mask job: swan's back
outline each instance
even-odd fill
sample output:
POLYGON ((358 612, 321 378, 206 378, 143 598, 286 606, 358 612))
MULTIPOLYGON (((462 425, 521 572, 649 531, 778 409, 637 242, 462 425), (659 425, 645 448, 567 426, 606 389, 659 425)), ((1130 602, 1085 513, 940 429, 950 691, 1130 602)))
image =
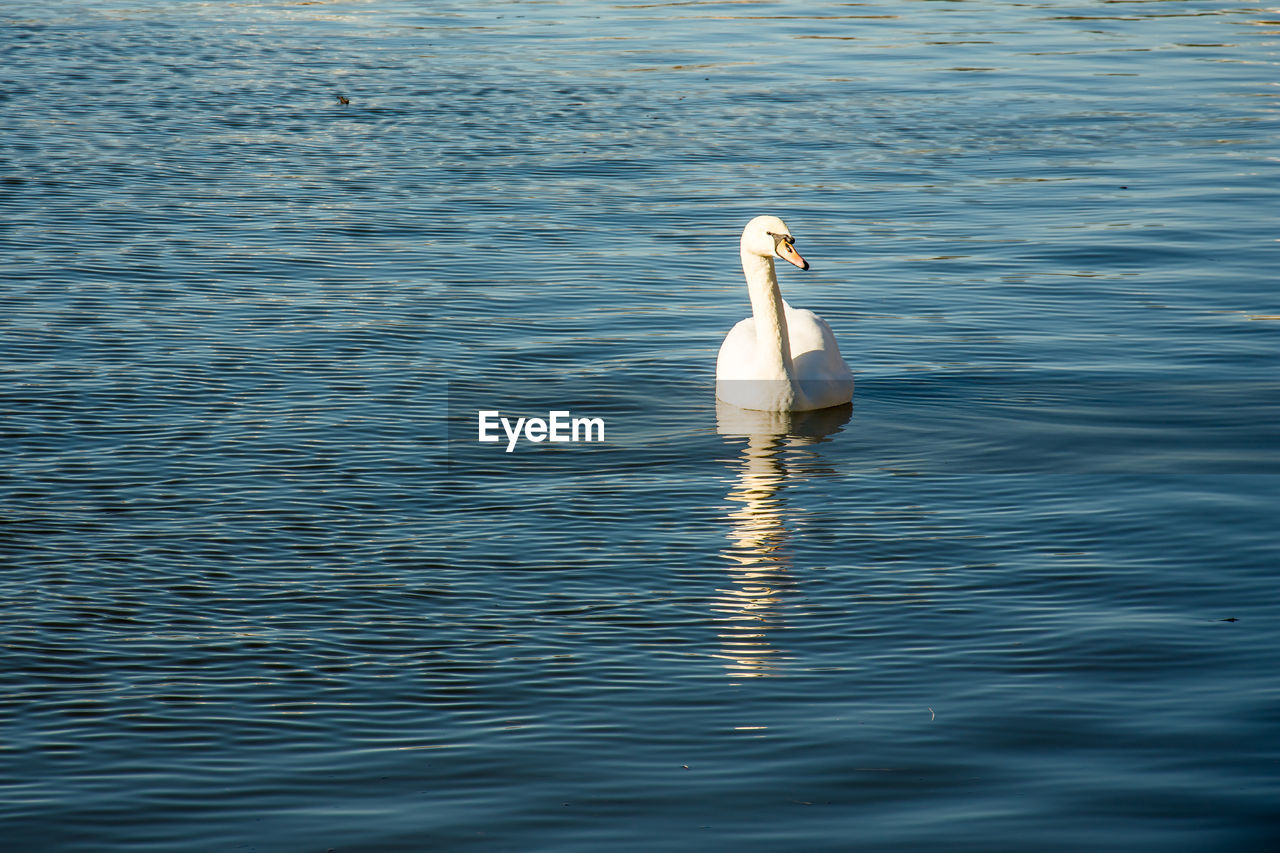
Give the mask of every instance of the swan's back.
POLYGON ((790 389, 787 383, 760 378, 755 366, 757 341, 754 317, 744 318, 732 328, 721 345, 717 360, 718 397, 743 408, 770 410, 820 409, 847 403, 852 399, 854 381, 851 372, 841 356, 834 334, 827 323, 809 309, 795 309, 783 301, 795 381, 798 389, 790 389))

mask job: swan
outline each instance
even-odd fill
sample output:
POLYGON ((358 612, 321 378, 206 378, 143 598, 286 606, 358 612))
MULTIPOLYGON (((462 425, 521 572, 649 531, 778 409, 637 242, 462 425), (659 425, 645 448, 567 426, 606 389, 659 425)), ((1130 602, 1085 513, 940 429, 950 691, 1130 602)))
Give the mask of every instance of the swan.
POLYGON ((773 258, 780 258, 805 271, 810 266, 795 249, 793 236, 783 221, 776 216, 758 216, 749 222, 741 235, 740 254, 753 312, 730 330, 719 350, 716 371, 717 399, 744 409, 779 412, 817 410, 851 402, 854 380, 828 324, 810 310, 793 308, 782 299, 775 272, 773 258))

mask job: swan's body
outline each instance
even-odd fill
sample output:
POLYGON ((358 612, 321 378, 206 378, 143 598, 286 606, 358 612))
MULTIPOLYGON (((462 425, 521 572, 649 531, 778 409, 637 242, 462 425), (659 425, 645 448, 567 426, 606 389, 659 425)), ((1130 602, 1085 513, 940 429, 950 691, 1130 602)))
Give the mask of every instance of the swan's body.
POLYGON ((740 253, 754 315, 736 324, 722 342, 717 361, 717 398, 741 408, 768 411, 810 411, 851 402, 854 381, 828 324, 811 311, 793 308, 782 299, 772 258, 779 257, 804 270, 809 266, 794 248, 794 239, 784 223, 775 216, 759 216, 749 222, 742 235, 740 253))

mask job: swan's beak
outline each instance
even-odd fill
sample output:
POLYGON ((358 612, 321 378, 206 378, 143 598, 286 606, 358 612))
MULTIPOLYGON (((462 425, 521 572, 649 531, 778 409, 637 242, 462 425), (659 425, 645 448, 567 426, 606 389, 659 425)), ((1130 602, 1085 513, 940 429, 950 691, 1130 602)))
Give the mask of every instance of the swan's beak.
POLYGON ((809 270, 809 263, 797 252, 791 243, 783 241, 778 241, 776 245, 776 251, 779 257, 786 260, 795 266, 803 270, 809 270))

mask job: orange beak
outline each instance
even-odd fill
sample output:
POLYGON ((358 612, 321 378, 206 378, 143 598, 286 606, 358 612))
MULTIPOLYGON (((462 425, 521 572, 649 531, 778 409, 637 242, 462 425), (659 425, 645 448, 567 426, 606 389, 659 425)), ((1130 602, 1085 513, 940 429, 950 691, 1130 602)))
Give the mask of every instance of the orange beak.
POLYGON ((776 251, 779 257, 786 260, 795 266, 803 270, 809 269, 809 264, 795 249, 793 245, 787 242, 779 240, 776 246, 776 251))

